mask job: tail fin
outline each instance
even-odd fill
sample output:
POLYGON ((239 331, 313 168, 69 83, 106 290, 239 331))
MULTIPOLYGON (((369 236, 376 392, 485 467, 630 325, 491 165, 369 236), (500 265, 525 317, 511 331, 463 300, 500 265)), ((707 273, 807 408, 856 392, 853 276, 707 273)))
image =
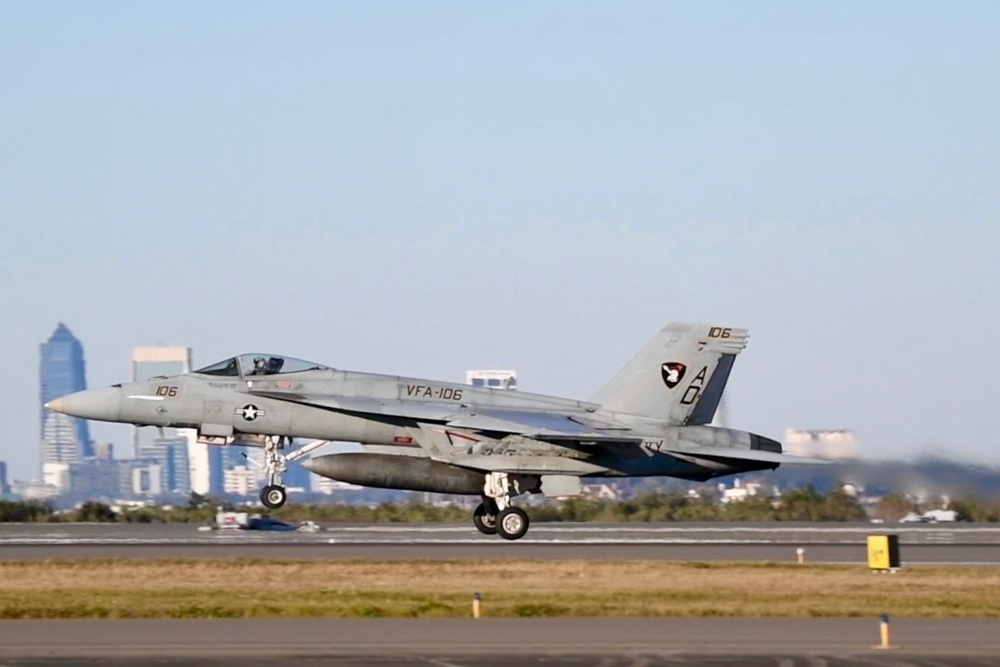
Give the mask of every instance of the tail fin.
POLYGON ((615 376, 591 399, 610 411, 664 419, 673 424, 684 425, 706 424, 712 421, 737 354, 745 348, 749 337, 748 329, 715 326, 706 324, 673 322, 667 325, 615 376))

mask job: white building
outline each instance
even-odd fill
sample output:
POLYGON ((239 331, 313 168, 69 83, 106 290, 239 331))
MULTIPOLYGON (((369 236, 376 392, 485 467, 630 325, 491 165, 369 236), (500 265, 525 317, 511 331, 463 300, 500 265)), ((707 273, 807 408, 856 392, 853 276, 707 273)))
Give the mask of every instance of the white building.
POLYGON ((761 493, 762 487, 761 483, 752 482, 744 484, 739 478, 735 478, 733 482, 733 487, 727 488, 723 482, 718 485, 721 496, 721 502, 724 503, 743 501, 751 497, 755 497, 761 493))
POLYGON ((468 370, 466 373, 466 383, 475 387, 483 387, 499 389, 517 389, 517 374, 515 370, 487 369, 481 370, 468 370))
POLYGON ((70 468, 70 463, 57 463, 47 462, 42 464, 43 484, 56 488, 58 494, 68 493, 71 489, 70 468))
POLYGON ((824 430, 810 429, 786 429, 783 448, 787 453, 795 455, 833 459, 855 459, 859 457, 860 451, 860 443, 854 431, 843 429, 828 429, 824 430))
POLYGON ((79 461, 79 445, 75 433, 75 427, 70 417, 65 414, 47 411, 45 417, 43 429, 42 454, 43 464, 68 464, 79 461))
POLYGON ((162 484, 164 476, 161 464, 149 461, 136 460, 132 465, 130 472, 132 492, 134 495, 152 498, 162 495, 164 491, 162 484))
POLYGON ((259 479, 258 468, 244 465, 240 465, 227 468, 224 473, 224 493, 242 496, 247 496, 256 495, 258 491, 259 479))

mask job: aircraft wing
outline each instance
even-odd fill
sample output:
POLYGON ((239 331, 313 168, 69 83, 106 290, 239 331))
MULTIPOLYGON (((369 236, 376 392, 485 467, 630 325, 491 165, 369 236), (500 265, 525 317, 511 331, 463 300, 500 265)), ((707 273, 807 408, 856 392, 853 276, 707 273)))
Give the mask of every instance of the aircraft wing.
MULTIPOLYGON (((268 393, 271 397, 303 403, 339 412, 397 420, 402 419, 417 422, 434 422, 443 426, 457 429, 514 435, 555 443, 563 442, 584 447, 588 444, 638 446, 644 439, 627 425, 608 418, 600 418, 587 413, 516 410, 498 408, 472 409, 439 403, 358 397, 315 397, 268 393)), ((796 456, 760 449, 703 445, 679 445, 672 447, 661 447, 658 451, 666 454, 699 458, 719 458, 780 463, 827 464, 827 460, 796 456)), ((496 465, 502 467, 502 457, 491 457, 497 459, 496 465)), ((448 434, 446 429, 440 433, 448 434)))
POLYGON ((588 413, 517 410, 497 408, 474 409, 437 402, 408 401, 359 397, 289 395, 275 392, 251 392, 258 395, 310 405, 338 412, 385 418, 435 422, 456 428, 539 437, 549 437, 569 439, 619 439, 631 431, 628 426, 611 420, 598 418, 588 413))
POLYGON ((273 392, 250 392, 253 394, 286 401, 309 405, 341 413, 362 415, 376 418, 381 417, 444 422, 455 413, 455 407, 440 403, 345 396, 312 396, 273 392))
POLYGON ((631 430, 626 425, 608 420, 596 419, 589 415, 580 414, 496 409, 482 409, 474 412, 464 411, 450 416, 446 422, 448 426, 484 431, 503 432, 539 438, 553 437, 577 440, 584 439, 601 439, 607 437, 619 439, 631 430))

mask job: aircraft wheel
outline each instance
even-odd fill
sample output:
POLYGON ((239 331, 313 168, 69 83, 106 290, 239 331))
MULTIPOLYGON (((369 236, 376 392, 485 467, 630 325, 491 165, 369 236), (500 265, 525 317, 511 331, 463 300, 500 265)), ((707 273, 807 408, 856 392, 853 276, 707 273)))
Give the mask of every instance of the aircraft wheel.
POLYGON ((284 487, 277 485, 267 485, 261 490, 260 499, 263 505, 270 509, 277 509, 284 505, 287 498, 287 494, 284 487))
POLYGON ((479 504, 476 509, 473 516, 473 522, 478 531, 487 535, 493 535, 497 533, 497 512, 494 504, 490 509, 485 502, 479 504))
POLYGON ((529 526, 529 521, 528 516, 525 511, 517 507, 509 507, 498 513, 496 524, 496 531, 503 538, 509 540, 516 540, 521 538, 527 533, 529 526))

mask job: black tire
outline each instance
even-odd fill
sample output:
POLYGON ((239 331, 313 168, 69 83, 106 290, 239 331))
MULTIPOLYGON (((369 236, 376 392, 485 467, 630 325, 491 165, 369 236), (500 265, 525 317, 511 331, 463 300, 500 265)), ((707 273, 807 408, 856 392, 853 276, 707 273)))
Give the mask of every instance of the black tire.
POLYGON ((260 491, 260 499, 262 504, 269 509, 277 509, 283 506, 287 499, 287 494, 284 487, 277 485, 267 485, 260 491))
POLYGON ((496 524, 497 520, 496 507, 491 503, 492 507, 488 507, 486 502, 478 504, 473 516, 473 522, 478 531, 487 535, 495 535, 497 532, 496 524))
POLYGON ((517 540, 523 537, 527 533, 529 526, 529 519, 527 514, 521 509, 517 507, 508 507, 499 513, 497 517, 496 526, 497 533, 503 538, 509 540, 517 540))

